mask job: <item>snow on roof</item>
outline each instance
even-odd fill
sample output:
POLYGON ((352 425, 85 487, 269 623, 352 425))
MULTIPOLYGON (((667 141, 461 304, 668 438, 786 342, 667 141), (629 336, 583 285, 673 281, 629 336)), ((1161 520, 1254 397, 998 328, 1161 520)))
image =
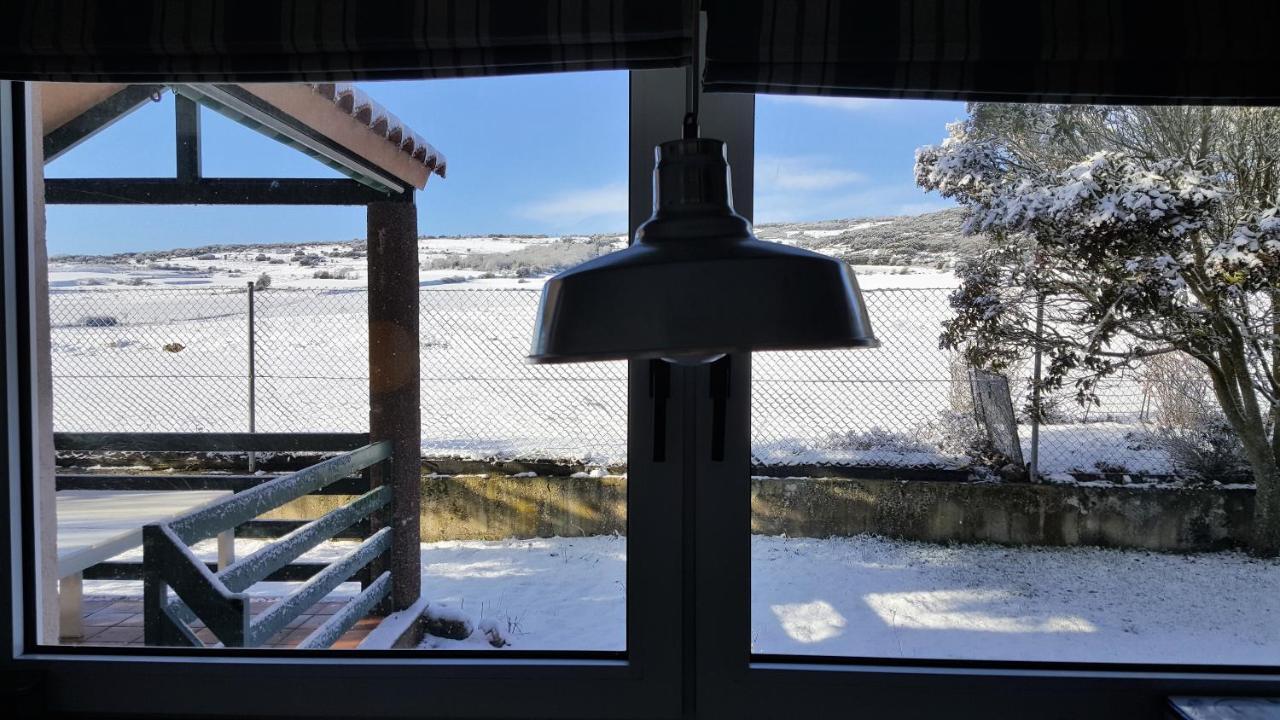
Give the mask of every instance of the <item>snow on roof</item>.
POLYGON ((421 136, 403 123, 399 118, 375 101, 353 83, 314 83, 309 84, 315 92, 334 103, 345 112, 379 136, 397 146, 399 150, 441 177, 445 177, 447 161, 445 157, 421 136))

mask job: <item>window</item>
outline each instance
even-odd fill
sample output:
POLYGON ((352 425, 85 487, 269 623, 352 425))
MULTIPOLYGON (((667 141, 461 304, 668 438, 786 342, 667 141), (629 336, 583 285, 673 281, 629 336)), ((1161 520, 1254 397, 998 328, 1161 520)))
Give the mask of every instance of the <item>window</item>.
MULTIPOLYGON (((565 708, 563 693, 539 685, 534 676, 581 685, 575 700, 593 708, 619 702, 618 712, 679 702, 670 691, 642 693, 643 688, 670 687, 672 670, 650 670, 641 681, 627 668, 639 662, 660 663, 676 649, 649 628, 679 613, 678 605, 661 606, 658 597, 669 597, 671 571, 654 562, 627 562, 627 546, 632 537, 654 537, 653 527, 632 527, 626 509, 637 498, 651 506, 664 489, 658 482, 629 491, 626 481, 627 424, 625 367, 540 368, 523 364, 537 298, 535 287, 548 270, 605 251, 626 234, 626 182, 618 174, 625 146, 620 137, 626 75, 583 75, 597 90, 573 92, 598 132, 595 146, 580 132, 560 158, 567 162, 575 152, 592 156, 586 168, 595 192, 586 204, 571 205, 577 194, 547 181, 513 183, 502 213, 539 233, 497 233, 504 220, 495 209, 481 209, 471 218, 494 223, 462 239, 462 231, 431 233, 421 226, 420 246, 412 251, 420 270, 412 273, 415 294, 421 297, 422 363, 440 372, 422 386, 445 399, 422 413, 426 434, 438 444, 412 448, 427 453, 427 465, 413 490, 436 500, 422 520, 425 559, 422 565, 436 594, 438 614, 427 607, 425 635, 410 661, 448 669, 452 689, 481 699, 456 706, 458 713, 490 713, 505 702, 481 690, 499 677, 528 686, 520 715, 534 707, 565 708), (458 641, 444 637, 460 618, 469 621, 471 632, 458 641), (488 656, 486 664, 468 666, 464 656, 488 656), (578 581, 566 582, 565 568, 577 571, 578 581), (521 669, 532 662, 543 668, 532 675, 521 669), (638 577, 640 592, 627 593, 638 577), (473 252, 493 244, 493 253, 473 252), (450 358, 460 350, 472 355, 450 358)), ((69 425, 56 439, 80 447, 97 441, 80 456, 93 463, 136 462, 140 450, 173 450, 156 444, 195 423, 205 436, 179 454, 210 475, 257 487, 261 477, 289 470, 305 477, 320 458, 290 459, 320 449, 319 442, 335 442, 344 450, 367 410, 338 377, 346 374, 358 386, 378 366, 360 368, 345 355, 370 352, 362 337, 366 309, 359 277, 318 277, 318 270, 359 265, 361 248, 339 238, 311 245, 292 239, 285 248, 250 240, 255 247, 178 249, 96 265, 81 258, 56 259, 53 294, 32 296, 72 305, 60 330, 73 330, 53 348, 73 351, 51 366, 54 391, 36 393, 46 405, 43 416, 69 425), (142 337, 140 344, 159 345, 163 360, 183 359, 193 344, 214 350, 193 370, 163 373, 122 367, 103 357, 134 345, 91 335, 130 327, 137 333, 184 334, 183 338, 142 337), (254 435, 271 443, 300 433, 289 429, 290 417, 307 423, 291 452, 271 451, 264 442, 223 450, 208 443, 237 439, 247 417, 248 337, 253 337, 256 407, 254 435), (226 391, 215 388, 220 377, 186 396, 173 392, 172 377, 132 377, 164 375, 230 375, 226 391), (121 300, 155 288, 134 284, 133 276, 147 283, 192 280, 199 284, 167 289, 142 303, 120 309, 121 300), (142 447, 125 449, 101 433, 123 431, 152 433, 142 447), (130 408, 139 396, 161 411, 150 414, 130 408), (81 333, 83 350, 94 359, 78 358, 71 339, 81 333), (87 396, 99 402, 97 417, 81 403, 87 396), (248 298, 253 297, 253 336, 248 336, 248 298), (111 448, 128 458, 87 456, 111 448), (267 256, 261 273, 234 266, 263 263, 258 256, 267 256), (201 304, 177 296, 183 292, 206 296, 201 304), (317 385, 336 391, 337 399, 314 392, 317 385), (116 273, 124 283, 96 284, 116 273), (306 382, 327 372, 333 376, 322 383, 306 382), (252 474, 241 467, 247 460, 257 464, 252 474), (269 285, 257 280, 277 269, 269 285), (226 412, 226 418, 205 412, 210 408, 226 412), (91 389, 105 380, 117 387, 91 389), (316 254, 315 268, 301 262, 316 254), (84 319, 101 315, 116 322, 84 319), (153 267, 167 264, 209 267, 153 267), (83 302, 96 291, 97 302, 83 302)), ((188 649, 132 646, 134 636, 72 646, 41 643, 36 622, 46 617, 57 591, 27 586, 27 652, 55 653, 55 664, 112 654, 110 666, 129 674, 120 660, 141 653, 171 657, 174 672, 202 661, 188 649)), ((304 664, 317 692, 331 695, 330 707, 356 707, 354 697, 333 697, 328 673, 341 668, 347 688, 362 671, 346 664, 324 670, 315 651, 283 648, 327 622, 325 608, 317 608, 309 620, 297 619, 276 647, 198 651, 236 657, 247 653, 272 654, 286 664, 304 664)), ((353 489, 301 498, 256 518, 254 533, 298 532, 300 520, 331 516, 354 494, 366 490, 353 480, 338 480, 353 489)), ((517 91, 560 104, 548 88, 573 82, 574 75, 550 78, 473 80, 451 83, 458 116, 477 84, 508 85, 507 99, 517 91)), ((463 173, 454 203, 494 198, 495 178, 463 173)), ((17 103, 6 107, 6 128, 23 137, 19 122, 30 121, 29 86, 5 84, 17 103)), ((260 216, 214 207, 245 239, 284 231, 260 225, 260 216)), ((137 593, 136 578, 84 579, 82 602, 96 591, 137 593)), ((359 538, 338 547, 313 551, 297 561, 339 565, 359 538)), ((491 157, 519 157, 532 142, 526 137, 505 136, 510 148, 484 147, 491 157)), ((226 545, 204 540, 192 549, 214 572, 226 545)), ((221 171, 245 176, 238 193, 264 189, 245 168, 222 156, 221 171)), ((245 129, 202 115, 201 128, 246 139, 245 129)), ((323 168, 311 190, 335 198, 344 179, 326 177, 323 168)), ((236 561, 242 561, 269 538, 237 538, 236 561)), ((273 577, 259 586, 264 595, 283 591, 280 580, 297 590, 297 577, 273 577)), ((554 116, 541 123, 524 122, 527 132, 545 144, 554 116)), ((366 581, 337 587, 338 601, 377 586, 366 581)), ((382 91, 412 99, 423 92, 420 85, 408 83, 382 91)), ((77 190, 59 177, 48 182, 49 197, 77 190)), ((280 699, 264 689, 254 711, 269 712, 280 699)), ((67 213, 61 226, 92 230, 92 225, 67 213)), ((224 699, 236 708, 258 692, 248 683, 241 697, 224 699)), ((110 559, 136 573, 138 557, 127 555, 110 559)), ((321 219, 309 232, 345 232, 321 219)), ((407 694, 395 702, 419 712, 420 703, 407 694)), ((136 616, 136 608, 107 606, 99 610, 136 616)), ((202 639, 212 628, 197 620, 189 625, 202 639)), ((270 189, 293 189, 292 178, 285 176, 270 189)), ((151 472, 127 465, 115 468, 136 476, 151 472)), ((360 666, 371 673, 386 662, 375 660, 360 666)), ((360 650, 365 661, 380 654, 367 646, 360 650)), ((133 232, 145 235, 155 229, 134 223, 133 232)), ((130 193, 146 184, 115 183, 130 193)), ((162 130, 174 119, 169 115, 153 122, 162 130)), ((99 227, 97 231, 131 237, 115 228, 99 227)), ((132 129, 121 125, 106 130, 129 135, 132 129)), ((222 190, 217 181, 202 180, 203 187, 222 190)), ((266 614, 250 600, 251 616, 266 614)), ((386 279, 389 268, 367 270, 386 279)), ((164 115, 165 105, 142 108, 164 115)), ((135 616, 114 625, 134 627, 135 616)), ((365 544, 380 531, 368 527, 365 544)), ((361 185, 355 199, 370 197, 361 185)), ((400 651, 381 650, 388 659, 400 651)), ((440 98, 417 98, 426 105, 440 98)), ((445 186, 437 177, 431 189, 445 186)))
POLYGON ((171 621, 204 649, 389 648, 625 651, 626 645, 626 370, 624 364, 537 367, 525 363, 542 284, 552 273, 625 244, 625 74, 597 74, 342 86, 226 86, 210 94, 193 86, 126 86, 108 98, 82 97, 92 86, 43 86, 46 108, 76 105, 85 111, 43 133, 49 151, 49 348, 58 472, 59 642, 80 647, 159 647, 176 641, 144 622, 146 569, 158 566, 192 616, 171 621), (182 531, 191 516, 206 517, 268 486, 300 481, 330 455, 287 451, 293 441, 336 442, 370 432, 370 412, 391 413, 377 386, 380 322, 399 308, 376 296, 395 291, 368 233, 387 232, 370 208, 367 229, 361 208, 311 206, 309 198, 248 197, 249 204, 166 205, 201 201, 195 186, 219 187, 221 177, 291 179, 330 185, 360 171, 339 152, 349 147, 385 159, 373 172, 425 175, 416 235, 393 240, 412 246, 396 262, 408 259, 419 350, 417 388, 422 429, 406 428, 413 455, 388 460, 422 466, 410 517, 353 477, 287 494, 232 527, 182 531), (201 594, 182 587, 182 563, 158 561, 139 530, 150 523, 170 525, 227 589, 249 595, 250 634, 193 607, 201 594), (366 565, 355 554, 375 547, 380 527, 415 524, 417 556, 380 579, 379 557, 397 552, 388 540, 366 565), (328 168, 264 129, 264 116, 290 128, 331 129, 328 168), (156 175, 149 193, 110 205, 114 175, 156 175), (285 453, 215 446, 211 433, 245 434, 225 441, 285 442, 285 453), (347 581, 305 598, 301 595, 343 561, 354 563, 347 581), (397 604, 395 574, 420 574, 421 600, 397 604), (579 171, 550 178, 530 156, 533 149, 579 171), (187 197, 161 177, 195 171, 187 197), (582 131, 566 133, 558 111, 582 117, 582 131), (95 126, 106 105, 122 115, 107 128, 95 126), (408 624, 385 619, 390 612, 421 616, 408 624), (288 562, 265 561, 271 552, 293 556, 288 562), (431 128, 431 146, 413 128, 431 128))
MULTIPOLYGON (((780 97, 758 103, 756 201, 759 236, 841 257, 855 268, 880 349, 762 354, 752 360, 752 647, 755 654, 871 658, 1270 666, 1280 657, 1274 598, 1280 583, 1280 564, 1245 552, 1267 542, 1263 516, 1250 513, 1270 492, 1265 461, 1255 506, 1248 422, 1233 423, 1209 376, 1225 363, 1268 376, 1270 334, 1259 325, 1272 312, 1249 241, 1260 235, 1274 189, 1251 170, 1277 162, 1269 134, 1280 118, 1271 108, 1068 106, 780 97), (1232 352, 1211 341, 1202 321, 1263 333, 1232 352), (1218 291, 1237 299, 1219 306, 1218 291)), ((1269 382, 1261 378, 1234 396, 1244 408, 1269 406, 1269 382)))
MULTIPOLYGON (((31 482, 50 468, 40 460, 52 453, 53 381, 36 355, 43 292, 33 282, 40 217, 24 146, 33 115, 28 85, 0 83, 0 155, 4 178, 5 359, 10 471, 8 542, 9 579, 15 623, 6 627, 15 666, 52 690, 33 701, 63 712, 384 715, 673 717, 693 715, 843 717, 853 708, 868 716, 1007 713, 1034 716, 1048 710, 1063 716, 1141 717, 1161 712, 1169 694, 1275 694, 1276 682, 1272 667, 1109 665, 1095 663, 886 657, 785 656, 752 646, 752 409, 755 377, 776 382, 764 360, 737 354, 711 366, 670 368, 634 361, 627 366, 627 486, 625 656, 612 652, 549 653, 517 648, 343 653, 236 651, 197 653, 182 648, 81 650, 41 645, 35 622, 54 591, 38 574, 54 528, 33 512, 53 494, 53 482, 31 482), (652 451, 660 437, 665 451, 659 460, 652 451)), ((684 70, 633 70, 629 74, 627 195, 631 230, 647 215, 652 146, 678 132, 683 111, 684 70)), ((702 132, 728 141, 738 210, 750 217, 756 214, 757 157, 754 99, 749 93, 703 97, 702 132)), ((275 191, 295 185, 246 176, 234 189, 236 193, 275 191)), ((325 182, 308 187, 312 201, 346 195, 351 186, 325 182)), ((404 214, 385 206, 376 222, 391 234, 403 230, 404 214)), ((403 258, 376 271, 385 279, 421 260, 403 258)), ((405 406, 388 401, 389 413, 370 422, 404 421, 405 406)), ((658 57, 653 43, 624 57, 658 57)), ((236 453, 278 450, 255 444, 236 453)), ((369 292, 371 316, 383 312, 369 292)), ((372 367, 371 376, 393 369, 388 365, 372 367)), ((344 280, 311 277, 316 283, 344 280)))

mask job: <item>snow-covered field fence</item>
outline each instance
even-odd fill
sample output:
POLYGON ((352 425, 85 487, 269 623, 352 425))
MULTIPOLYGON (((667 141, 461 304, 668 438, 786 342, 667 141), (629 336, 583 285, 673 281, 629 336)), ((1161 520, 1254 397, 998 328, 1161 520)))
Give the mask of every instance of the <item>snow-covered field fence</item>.
MULTIPOLYGON (((753 360, 753 452, 758 465, 873 465, 963 467, 969 460, 955 440, 972 411, 967 378, 950 353, 938 349, 939 325, 951 312, 945 287, 865 290, 871 318, 884 347, 877 350, 763 353, 753 360)), ((86 288, 55 291, 50 297, 55 428, 60 431, 207 432, 248 430, 249 292, 238 288, 86 288)), ((548 458, 607 464, 626 462, 626 368, 624 363, 536 366, 524 363, 539 295, 534 289, 471 289, 446 285, 421 290, 423 455, 510 459, 548 458)), ((264 432, 360 431, 368 427, 366 297, 364 289, 266 289, 255 293, 256 430, 264 432)), ((1057 423, 1041 427, 1041 470, 1057 472, 1123 468, 1133 472, 1168 473, 1168 457, 1145 442, 1148 400, 1140 382, 1122 379, 1102 389, 1102 406, 1085 412, 1066 397, 1057 423)), ((1013 378, 1015 407, 1026 378, 1013 378)), ((1030 431, 1019 428, 1025 454, 1029 451, 1030 431)))

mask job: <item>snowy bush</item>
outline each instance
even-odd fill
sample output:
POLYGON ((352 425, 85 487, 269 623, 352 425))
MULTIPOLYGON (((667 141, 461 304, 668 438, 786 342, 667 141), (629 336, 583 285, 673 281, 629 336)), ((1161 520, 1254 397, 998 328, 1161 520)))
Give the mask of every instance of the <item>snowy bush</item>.
POLYGON ((1157 429, 1144 441, 1167 452, 1178 474, 1202 482, 1248 482, 1252 480, 1241 440, 1231 427, 1214 398, 1210 377, 1202 365, 1183 353, 1171 353, 1152 360, 1144 366, 1144 381, 1152 402, 1152 413, 1157 429))
POLYGON ((567 239, 525 247, 511 252, 471 254, 453 254, 429 260, 425 268, 437 270, 476 270, 493 276, 516 277, 528 277, 555 273, 617 249, 616 238, 609 236, 581 239, 567 239))
POLYGON ((1144 391, 1150 396, 1153 418, 1158 426, 1172 428, 1191 428, 1202 422, 1204 418, 1215 414, 1220 415, 1208 373, 1203 365, 1184 353, 1169 353, 1149 360, 1142 365, 1142 376, 1144 391))
POLYGON ((457 640, 463 640, 469 637, 474 631, 474 624, 470 616, 459 610, 446 605, 433 603, 428 605, 423 614, 424 629, 428 634, 440 637, 457 640))
POLYGON ((879 427, 873 427, 865 431, 848 431, 831 433, 816 443, 818 448, 828 450, 865 452, 870 451, 901 453, 933 453, 934 448, 916 438, 904 433, 886 430, 879 427))
MULTIPOLYGON (((487 642, 492 646, 496 648, 501 648, 510 644, 502 627, 495 618, 486 618, 480 622, 477 628, 485 637, 487 642)), ((508 627, 512 626, 513 621, 508 619, 508 627)))
POLYGON ((86 327, 113 327, 119 325, 119 321, 116 317, 108 315, 93 315, 85 317, 82 321, 82 325, 86 327))
POLYGON ((264 290, 270 287, 272 282, 272 279, 270 275, 264 272, 254 281, 254 290, 264 290))
POLYGON ((1023 386, 1021 396, 1024 400, 1018 412, 1019 423, 1030 424, 1036 416, 1041 424, 1065 424, 1080 421, 1079 408, 1073 397, 1063 393, 1045 392, 1041 394, 1037 404, 1033 394, 1033 383, 1029 380, 1017 384, 1023 386))
POLYGON ((313 273, 313 279, 319 279, 349 280, 358 278, 358 274, 351 268, 340 268, 333 270, 318 270, 313 273))
POLYGON ((990 456, 988 440, 980 430, 971 412, 941 411, 936 418, 921 429, 920 439, 934 446, 938 451, 948 455, 967 455, 981 461, 990 456))
POLYGON ((1205 483, 1247 483, 1253 480, 1245 458, 1243 445, 1220 412, 1196 417, 1188 425, 1160 427, 1153 435, 1152 443, 1166 451, 1179 474, 1193 480, 1205 483))

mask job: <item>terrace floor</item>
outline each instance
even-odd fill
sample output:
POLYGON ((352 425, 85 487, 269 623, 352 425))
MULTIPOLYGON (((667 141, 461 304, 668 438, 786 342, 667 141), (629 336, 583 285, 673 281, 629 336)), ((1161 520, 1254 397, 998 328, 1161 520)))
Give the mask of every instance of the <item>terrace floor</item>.
MULTIPOLYGON (((60 642, 65 645, 90 646, 143 646, 143 630, 142 599, 136 596, 88 596, 84 597, 84 636, 80 638, 64 638, 60 642)), ((293 649, 313 631, 344 606, 346 600, 319 602, 306 613, 296 618, 262 647, 276 649, 293 649)), ((381 618, 367 617, 361 619, 333 645, 331 649, 354 649, 380 622, 381 618)), ((253 598, 250 603, 255 616, 265 610, 275 601, 270 598, 253 598)), ((215 642, 211 631, 196 623, 196 635, 206 643, 215 642)))
MULTIPOLYGON (((1253 665, 1280 665, 1280 560, 1254 558, 1238 552, 1176 554, 1116 549, 933 544, 869 536, 818 539, 751 536, 751 636, 753 652, 886 658, 1253 665)), ((440 541, 421 544, 422 585, 434 605, 498 629, 512 650, 626 650, 626 537, 595 537, 440 541)), ((89 634, 83 644, 140 642, 141 582, 85 580, 89 634)), ((486 632, 476 632, 464 641, 426 636, 422 649, 493 650, 486 632)), ((301 617, 276 645, 294 646, 319 619, 301 617)), ((343 541, 315 550, 314 561, 331 560, 351 551, 355 543, 343 541)), ((311 613, 332 613, 357 586, 336 591, 311 613)), ((263 583, 256 590, 264 603, 291 591, 288 583, 263 583)), ((369 622, 346 635, 338 647, 351 647, 369 622)))

